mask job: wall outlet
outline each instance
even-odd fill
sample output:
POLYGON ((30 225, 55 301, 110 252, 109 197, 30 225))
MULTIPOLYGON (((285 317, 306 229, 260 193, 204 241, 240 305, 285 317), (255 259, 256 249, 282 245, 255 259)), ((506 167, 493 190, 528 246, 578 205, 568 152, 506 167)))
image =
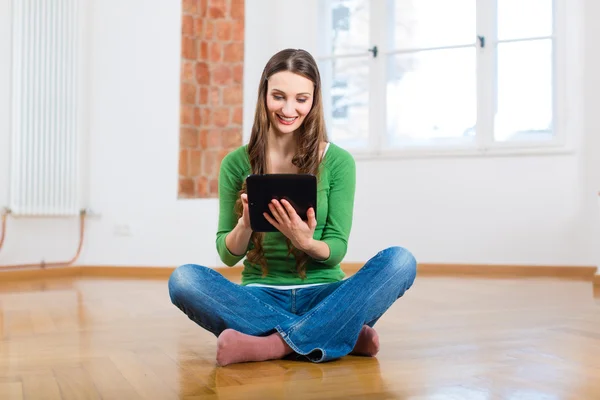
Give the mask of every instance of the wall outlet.
POLYGON ((115 236, 120 236, 125 237, 132 236, 132 232, 131 228, 129 224, 116 224, 113 231, 115 236))

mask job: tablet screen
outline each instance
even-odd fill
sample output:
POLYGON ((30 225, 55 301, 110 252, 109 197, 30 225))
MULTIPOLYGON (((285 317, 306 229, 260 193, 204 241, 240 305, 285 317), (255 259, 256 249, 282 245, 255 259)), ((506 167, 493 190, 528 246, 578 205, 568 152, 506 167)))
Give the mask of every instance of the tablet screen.
POLYGON ((280 200, 285 199, 293 206, 299 216, 305 221, 307 221, 306 214, 309 208, 313 208, 316 216, 317 196, 317 181, 316 176, 309 174, 266 174, 262 175, 249 175, 246 180, 251 227, 254 232, 274 232, 278 230, 268 222, 263 215, 263 211, 272 216, 268 206, 272 199, 280 200))

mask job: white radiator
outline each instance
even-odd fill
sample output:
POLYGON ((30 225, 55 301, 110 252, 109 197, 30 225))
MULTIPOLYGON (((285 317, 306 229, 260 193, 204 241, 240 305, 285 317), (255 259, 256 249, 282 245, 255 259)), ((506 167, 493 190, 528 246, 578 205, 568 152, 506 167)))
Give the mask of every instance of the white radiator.
POLYGON ((80 207, 80 146, 82 110, 81 103, 82 54, 81 45, 81 20, 80 0, 13 0, 12 5, 12 107, 11 130, 10 207, 12 214, 28 216, 66 216, 78 214, 80 207))

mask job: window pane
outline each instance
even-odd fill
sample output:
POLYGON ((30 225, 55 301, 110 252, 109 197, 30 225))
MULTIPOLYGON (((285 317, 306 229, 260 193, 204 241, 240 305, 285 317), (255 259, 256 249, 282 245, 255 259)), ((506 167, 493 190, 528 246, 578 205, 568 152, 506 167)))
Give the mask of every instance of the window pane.
POLYGON ((498 36, 499 40, 513 39, 551 35, 553 28, 553 0, 497 0, 498 8, 498 36))
POLYGON ((368 143, 368 131, 369 115, 368 111, 369 101, 369 82, 368 61, 366 57, 358 58, 344 58, 325 61, 320 63, 323 85, 324 106, 329 138, 340 145, 348 147, 365 147, 368 143))
POLYGON ((514 140, 537 140, 551 137, 553 120, 552 41, 548 39, 528 42, 502 43, 498 45, 498 88, 497 113, 495 119, 495 139, 499 141, 514 140))
POLYGON ((457 45, 474 43, 476 36, 476 0, 397 0, 391 2, 390 22, 393 27, 393 31, 390 38, 390 49, 408 49, 457 45))
POLYGON ((477 114, 476 99, 476 56, 474 48, 455 49, 420 52, 392 56, 389 60, 387 87, 387 127, 389 140, 395 145, 430 144, 463 141, 471 142, 474 138, 477 114))
POLYGON ((369 47, 369 0, 327 0, 328 9, 326 14, 330 17, 331 30, 326 33, 330 35, 330 48, 326 50, 326 55, 330 53, 336 55, 362 52, 366 52, 369 47))

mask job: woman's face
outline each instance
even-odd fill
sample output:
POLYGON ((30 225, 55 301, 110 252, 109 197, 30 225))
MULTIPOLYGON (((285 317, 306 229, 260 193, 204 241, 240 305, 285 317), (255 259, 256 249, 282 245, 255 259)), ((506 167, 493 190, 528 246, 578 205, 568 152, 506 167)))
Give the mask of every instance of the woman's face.
POLYGON ((313 91, 314 89, 312 81, 300 75, 287 71, 282 71, 271 76, 268 81, 266 105, 271 124, 279 133, 283 134, 292 133, 301 126, 306 116, 311 109, 313 102, 313 91))

